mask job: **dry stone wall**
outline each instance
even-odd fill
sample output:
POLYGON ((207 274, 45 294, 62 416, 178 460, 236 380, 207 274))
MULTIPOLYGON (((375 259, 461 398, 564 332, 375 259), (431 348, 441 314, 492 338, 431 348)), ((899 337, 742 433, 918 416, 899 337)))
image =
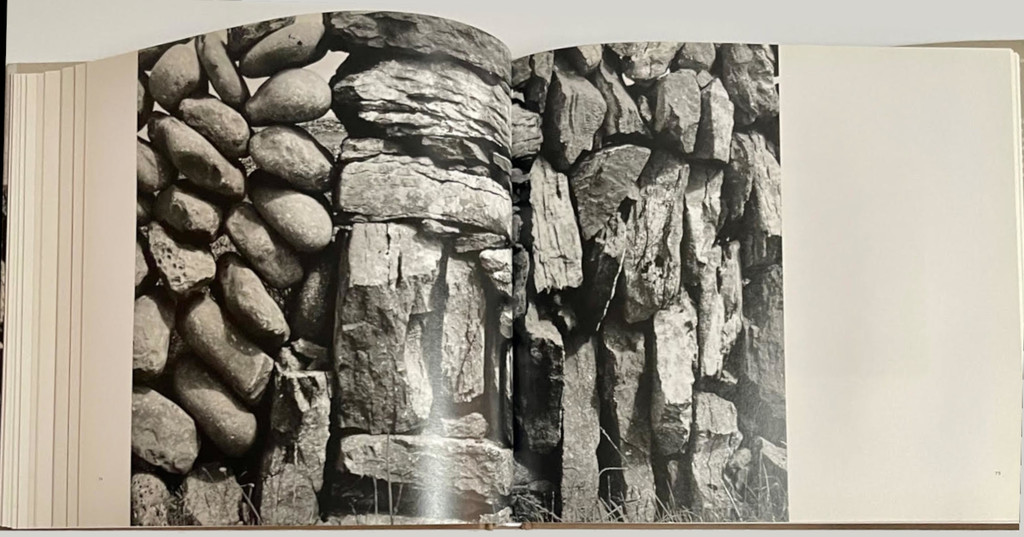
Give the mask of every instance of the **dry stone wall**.
POLYGON ((512 313, 510 58, 504 46, 493 37, 455 22, 418 15, 344 12, 274 19, 142 50, 139 55, 137 171, 138 180, 133 415, 132 523, 138 525, 288 525, 459 521, 496 523, 508 519, 513 472, 510 362, 512 313))
POLYGON ((581 46, 519 58, 512 63, 513 298, 516 468, 512 503, 516 519, 573 522, 615 521, 648 522, 787 520, 781 233, 781 191, 776 50, 764 45, 655 42, 581 46))

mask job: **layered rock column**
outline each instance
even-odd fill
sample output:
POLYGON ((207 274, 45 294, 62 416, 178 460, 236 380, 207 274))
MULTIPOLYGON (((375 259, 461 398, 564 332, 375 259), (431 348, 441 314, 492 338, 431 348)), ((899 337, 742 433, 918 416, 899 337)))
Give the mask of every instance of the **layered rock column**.
POLYGON ((512 74, 515 304, 517 461, 525 469, 516 485, 532 499, 514 503, 522 519, 551 519, 534 505, 556 505, 555 516, 564 521, 785 520, 786 506, 775 501, 771 510, 758 508, 766 497, 785 498, 785 380, 782 341, 781 188, 775 51, 766 45, 642 42, 567 48, 514 60, 512 74), (770 479, 748 477, 757 457, 775 472, 770 479))

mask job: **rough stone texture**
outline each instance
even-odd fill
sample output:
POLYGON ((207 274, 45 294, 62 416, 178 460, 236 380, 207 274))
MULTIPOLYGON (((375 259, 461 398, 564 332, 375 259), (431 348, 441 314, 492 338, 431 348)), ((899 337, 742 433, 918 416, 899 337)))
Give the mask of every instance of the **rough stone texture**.
POLYGON ((257 274, 245 264, 241 257, 234 253, 226 253, 218 259, 218 280, 225 307, 238 327, 257 341, 263 342, 276 346, 283 344, 289 337, 290 329, 280 308, 267 291, 257 274))
MULTIPOLYGON (((729 168, 733 175, 745 175, 749 178, 750 194, 744 214, 747 225, 747 234, 741 239, 743 243, 742 258, 744 267, 760 267, 781 262, 782 238, 781 166, 767 146, 763 136, 756 134, 747 139, 741 134, 736 136, 741 153, 734 159, 735 167, 729 168), (752 153, 745 152, 752 149, 752 153)), ((741 184, 744 179, 737 179, 741 184)))
POLYGON ((151 220, 152 206, 153 202, 151 198, 147 197, 143 194, 137 195, 136 214, 136 221, 137 225, 147 225, 151 220))
POLYGON ((732 138, 732 133, 734 121, 734 106, 720 80, 715 79, 701 90, 701 118, 699 123, 693 157, 712 160, 724 163, 729 163, 732 138))
POLYGON ((134 386, 132 393, 132 454, 147 463, 174 474, 185 474, 191 469, 199 450, 199 439, 193 418, 168 398, 156 391, 144 386, 134 386))
POLYGON ((542 157, 534 161, 530 174, 531 233, 533 260, 533 282, 538 292, 546 292, 578 287, 583 281, 581 260, 582 249, 572 204, 568 181, 565 175, 557 172, 542 157))
POLYGON ((139 472, 132 475, 130 485, 131 526, 141 526, 158 527, 171 525, 170 519, 175 509, 175 501, 163 480, 155 474, 139 472))
POLYGON ((692 284, 698 283, 706 266, 713 262, 712 250, 717 234, 722 211, 721 202, 721 194, 724 177, 722 171, 712 167, 695 165, 692 169, 685 194, 685 237, 683 243, 683 251, 685 260, 683 276, 687 283, 692 284))
POLYGON ((505 298, 511 297, 512 291, 512 275, 513 271, 512 262, 512 251, 508 248, 500 249, 488 249, 480 251, 478 255, 480 266, 491 282, 495 290, 505 298))
POLYGON ((223 101, 236 110, 240 110, 250 96, 248 86, 238 72, 233 61, 229 56, 222 36, 217 33, 211 33, 196 37, 196 50, 203 70, 217 94, 223 101))
POLYGON ((650 382, 646 374, 645 336, 639 327, 629 325, 617 317, 608 317, 602 327, 598 366, 598 390, 603 412, 611 417, 611 422, 602 423, 613 447, 610 460, 601 467, 622 468, 620 472, 610 472, 611 483, 606 484, 602 477, 602 489, 611 491, 612 501, 626 505, 627 512, 638 520, 651 519, 656 510, 655 482, 651 462, 650 382))
POLYGON ((273 397, 271 404, 269 444, 263 455, 260 480, 260 514, 264 525, 311 525, 319 519, 320 512, 317 496, 323 485, 324 468, 327 462, 327 444, 330 433, 330 379, 327 372, 289 372, 279 371, 275 377, 273 397))
POLYGON ((179 105, 179 114, 184 122, 202 135, 209 141, 225 156, 231 158, 246 156, 250 133, 249 125, 239 112, 229 106, 219 99, 212 97, 184 98, 179 105))
POLYGON ((509 148, 511 140, 509 96, 498 85, 489 85, 469 69, 452 62, 420 60, 416 61, 394 59, 380 62, 366 70, 348 74, 341 72, 332 79, 335 113, 347 125, 355 121, 360 121, 381 132, 385 137, 432 136, 474 138, 485 140, 500 148, 509 148))
POLYGON ((440 423, 440 435, 445 437, 454 438, 483 438, 487 435, 488 424, 485 418, 479 413, 473 413, 455 418, 441 418, 440 423))
POLYGON ((637 181, 649 158, 651 151, 643 147, 632 145, 622 145, 602 149, 582 160, 573 171, 570 177, 570 182, 577 204, 579 224, 583 240, 589 240, 608 224, 609 220, 620 215, 620 208, 626 200, 637 201, 639 192, 637 181))
POLYGON ((484 322, 488 305, 476 266, 473 262, 457 257, 450 257, 447 262, 445 279, 447 291, 443 323, 441 369, 446 391, 456 403, 468 402, 484 393, 485 346, 486 329, 484 322))
POLYGON ((174 312, 173 305, 165 298, 159 295, 146 295, 135 300, 134 309, 133 352, 133 374, 145 377, 154 377, 162 373, 167 362, 167 356, 171 333, 174 322, 174 312))
POLYGON ((154 216, 164 224, 186 237, 191 238, 203 243, 210 243, 215 239, 220 227, 222 219, 222 211, 218 206, 202 198, 194 192, 177 185, 171 185, 159 194, 154 205, 154 216))
POLYGON ((694 72, 687 70, 681 70, 669 74, 659 80, 655 89, 652 113, 653 117, 652 129, 668 144, 678 151, 689 154, 694 151, 701 118, 701 90, 694 72))
POLYGON ((332 48, 353 51, 363 48, 375 49, 398 50, 430 56, 442 55, 451 57, 488 72, 507 82, 510 77, 510 59, 507 47, 498 39, 473 27, 458 22, 436 17, 393 12, 335 12, 327 15, 327 39, 332 48))
POLYGON ((333 315, 336 290, 337 254, 327 253, 309 270, 295 297, 289 317, 289 323, 294 337, 305 338, 326 345, 330 344, 333 327, 333 315))
POLYGON ((219 305, 208 296, 201 296, 186 307, 178 326, 178 330, 191 349, 233 389, 238 396, 249 405, 256 403, 262 396, 268 382, 273 363, 271 359, 239 331, 233 323, 225 317, 219 305))
POLYGON ((295 22, 269 33, 257 41, 254 45, 241 55, 238 66, 240 73, 247 77, 254 78, 269 76, 287 68, 302 67, 315 61, 323 56, 324 49, 319 45, 325 30, 322 18, 319 14, 312 14, 307 16, 297 17, 295 22))
POLYGON ((584 282, 575 298, 578 302, 577 310, 580 315, 581 328, 588 330, 596 330, 602 321, 614 295, 630 243, 630 226, 627 220, 613 217, 603 229, 588 243, 584 247, 583 270, 584 282))
POLYGON ((600 136, 605 139, 619 135, 627 135, 645 132, 645 125, 634 100, 628 93, 619 76, 607 63, 601 62, 600 66, 593 75, 592 80, 595 86, 601 94, 607 106, 606 111, 600 131, 600 136))
POLYGON ((583 45, 585 46, 570 47, 563 50, 569 61, 580 75, 585 75, 589 74, 593 71, 601 64, 604 50, 603 45, 583 45))
POLYGON ((705 71, 711 69, 716 59, 716 46, 712 43, 684 43, 679 49, 672 64, 673 69, 689 69, 697 71, 705 71))
POLYGON ((530 109, 543 114, 546 108, 548 89, 552 77, 554 66, 554 54, 551 50, 522 58, 513 63, 513 75, 512 86, 522 89, 525 101, 530 109))
POLYGON ((600 410, 596 389, 597 359, 594 341, 588 340, 577 348, 566 353, 563 371, 564 377, 564 389, 562 395, 562 436, 563 440, 561 493, 563 522, 591 522, 590 516, 600 507, 599 490, 599 468, 597 450, 601 437, 599 416, 600 410))
POLYGON ((511 488, 513 464, 512 451, 488 440, 468 439, 454 439, 425 435, 410 436, 354 435, 341 439, 339 468, 351 474, 402 483, 418 488, 437 491, 451 491, 491 499, 509 494, 511 488))
POLYGON ((272 19, 234 27, 227 30, 227 40, 226 47, 230 56, 236 59, 255 45, 260 40, 277 30, 295 22, 296 16, 285 17, 272 19))
POLYGON ((302 280, 303 268, 297 256, 288 244, 260 218, 256 210, 250 204, 239 204, 232 209, 225 220, 225 228, 233 243, 256 271, 272 286, 280 289, 290 287, 302 280))
POLYGON ((705 510, 724 512, 733 508, 732 490, 725 480, 724 471, 730 459, 744 437, 737 427, 737 412, 732 403, 712 393, 696 392, 694 396, 695 410, 693 420, 693 433, 695 437, 693 442, 690 469, 691 480, 690 489, 692 508, 698 512, 705 510))
POLYGON ((198 132, 176 118, 163 115, 154 115, 149 124, 149 136, 154 146, 163 152, 186 178, 197 186, 224 197, 232 199, 240 199, 244 194, 245 177, 241 169, 227 159, 207 140, 198 132))
POLYGON ((787 448, 778 446, 765 439, 758 437, 753 444, 757 454, 758 466, 763 468, 769 482, 764 485, 780 485, 785 486, 788 482, 788 468, 787 448))
POLYGON ((335 200, 343 211, 357 213, 373 220, 387 220, 413 218, 427 218, 479 228, 505 236, 510 235, 511 207, 509 195, 501 186, 486 177, 440 168, 424 157, 380 155, 364 161, 351 162, 344 166, 335 200))
POLYGON ((155 151, 149 143, 141 139, 137 139, 137 154, 136 158, 138 191, 145 193, 154 193, 165 188, 177 178, 177 171, 169 161, 161 154, 155 151))
POLYGON ((719 50, 722 66, 722 81, 736 107, 735 123, 740 126, 746 126, 759 119, 778 116, 779 112, 778 94, 774 81, 774 69, 775 57, 769 45, 723 44, 719 50))
POLYGON ((160 223, 153 222, 149 223, 149 249, 157 269, 170 290, 178 296, 188 295, 200 289, 213 279, 216 268, 213 256, 208 251, 179 241, 171 237, 160 223))
POLYGON ((314 120, 321 117, 331 108, 331 88, 324 79, 315 72, 305 69, 290 69, 276 73, 261 85, 252 97, 245 104, 245 113, 251 124, 259 126, 277 123, 298 123, 314 120))
POLYGON ((440 269, 441 244, 418 233, 414 228, 401 224, 355 224, 341 259, 343 279, 339 283, 335 315, 334 364, 339 390, 337 396, 338 407, 336 417, 339 426, 356 428, 374 433, 403 433, 420 427, 429 415, 434 395, 427 373, 422 347, 416 337, 409 338, 410 326, 415 337, 420 324, 409 322, 413 312, 424 313, 430 309, 429 297, 440 269))
POLYGON ((149 274, 149 264, 144 252, 142 245, 136 239, 135 258, 135 287, 138 291, 139 286, 145 281, 149 274))
POLYGON ((514 354, 516 386, 515 410, 514 415, 523 432, 524 448, 537 453, 549 453, 561 440, 562 393, 564 388, 563 373, 565 354, 561 335, 552 322, 539 318, 536 306, 532 305, 526 310, 519 352, 514 354))
POLYGON ((702 377, 725 378, 724 365, 742 329, 742 276, 740 266, 740 245, 738 241, 734 241, 722 247, 714 246, 710 258, 713 261, 703 268, 700 284, 699 316, 701 320, 698 333, 698 341, 700 348, 699 373, 702 377))
POLYGON ((172 382, 177 399, 194 419, 199 428, 223 454, 232 457, 242 456, 251 448, 256 439, 257 429, 257 420, 231 392, 230 388, 224 385, 208 370, 195 359, 187 356, 177 361, 172 374, 172 382))
POLYGON ((299 190, 315 193, 327 191, 331 183, 332 161, 331 153, 322 146, 306 131, 298 127, 282 125, 274 125, 261 130, 251 137, 249 148, 250 154, 259 168, 286 181, 299 190))
POLYGON ((232 526, 242 524, 243 491, 228 468, 215 464, 208 464, 192 470, 181 485, 181 508, 184 521, 191 525, 206 526, 232 526))
POLYGON ((173 45, 161 55, 149 74, 149 92, 153 99, 166 110, 171 111, 176 110, 181 100, 203 88, 206 84, 195 47, 191 42, 173 45))
POLYGON ((255 181, 250 177, 249 196, 253 205, 266 222, 298 252, 317 252, 327 246, 333 238, 333 225, 330 215, 321 203, 309 195, 262 181, 255 181))
POLYGON ((511 112, 511 125, 512 131, 511 156, 515 159, 530 157, 537 154, 540 150, 543 142, 542 119, 540 115, 524 108, 514 103, 511 112))
POLYGON ((693 414, 693 399, 694 367, 698 354, 697 330, 698 326, 697 312, 688 298, 683 298, 680 305, 658 311, 653 317, 652 344, 652 395, 651 412, 652 434, 656 452, 665 456, 679 455, 686 450, 693 414))
POLYGON ((634 80, 649 80, 657 78, 665 73, 680 47, 681 43, 667 42, 634 42, 630 43, 616 43, 608 45, 609 49, 619 56, 623 63, 623 74, 634 80))
POLYGON ((527 290, 530 272, 530 254, 524 249, 518 248, 513 251, 513 313, 515 318, 523 317, 528 309, 527 294, 527 290))
POLYGON ((684 193, 688 183, 689 166, 673 154, 666 152, 656 152, 650 159, 639 180, 640 190, 634 212, 628 245, 628 259, 623 268, 625 280, 625 317, 628 322, 636 322, 650 317, 656 311, 676 302, 680 294, 686 294, 680 289, 681 271, 683 262, 679 245, 683 241, 684 193))
POLYGON ((746 320, 742 348, 740 415, 745 428, 773 442, 784 442, 786 437, 785 420, 785 383, 784 362, 783 271, 781 265, 773 265, 762 271, 750 276, 750 282, 743 287, 743 314, 746 320))
POLYGON ((549 94, 547 108, 544 114, 544 149, 554 167, 561 171, 568 170, 581 154, 592 149, 595 135, 603 123, 607 107, 600 91, 592 85, 586 79, 562 69, 555 69, 548 90, 549 94))

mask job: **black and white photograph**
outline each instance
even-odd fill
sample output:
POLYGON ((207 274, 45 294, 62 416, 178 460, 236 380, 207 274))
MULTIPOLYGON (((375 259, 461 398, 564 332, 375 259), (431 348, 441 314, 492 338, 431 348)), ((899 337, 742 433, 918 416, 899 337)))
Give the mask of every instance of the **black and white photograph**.
POLYGON ((337 12, 272 19, 144 49, 138 53, 137 217, 133 353, 131 523, 137 526, 310 526, 565 523, 781 522, 788 521, 777 52, 774 46, 653 42, 579 46, 512 60, 502 41, 469 25, 430 16, 387 12, 337 12))
POLYGON ((766 45, 645 42, 582 46, 537 54, 513 61, 513 162, 515 315, 514 390, 516 473, 511 505, 518 520, 578 523, 607 522, 778 522, 788 520, 781 252, 781 188, 776 50, 766 45))

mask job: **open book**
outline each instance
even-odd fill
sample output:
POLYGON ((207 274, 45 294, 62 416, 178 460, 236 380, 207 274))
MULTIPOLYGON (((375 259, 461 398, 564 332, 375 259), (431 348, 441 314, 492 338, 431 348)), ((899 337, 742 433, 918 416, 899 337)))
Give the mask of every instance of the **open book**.
POLYGON ((515 58, 497 37, 447 19, 391 12, 334 12, 261 21, 86 64, 9 68, 5 173, 7 217, 1 524, 14 527, 595 523, 1017 523, 1021 408, 1021 329, 1018 230, 1021 166, 1019 59, 1007 50, 874 49, 668 42, 592 44, 515 58))

